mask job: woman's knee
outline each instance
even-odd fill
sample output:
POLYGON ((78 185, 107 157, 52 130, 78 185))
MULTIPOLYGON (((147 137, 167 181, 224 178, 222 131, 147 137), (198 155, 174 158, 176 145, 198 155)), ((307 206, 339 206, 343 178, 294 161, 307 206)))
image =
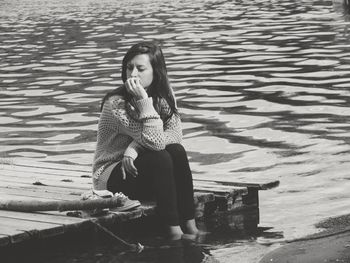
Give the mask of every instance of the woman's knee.
POLYGON ((137 158, 135 162, 136 166, 146 166, 152 169, 155 169, 160 170, 164 169, 168 170, 169 169, 173 169, 173 164, 172 159, 169 153, 165 150, 160 150, 162 151, 147 151, 137 158))
POLYGON ((186 151, 184 147, 182 146, 184 145, 178 144, 171 144, 166 146, 166 151, 167 151, 172 155, 186 155, 186 151))

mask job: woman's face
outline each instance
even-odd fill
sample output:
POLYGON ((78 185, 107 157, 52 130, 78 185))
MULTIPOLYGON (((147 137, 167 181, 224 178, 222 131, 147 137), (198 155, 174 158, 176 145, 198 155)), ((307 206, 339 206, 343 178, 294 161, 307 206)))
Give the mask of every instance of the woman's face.
POLYGON ((151 84, 153 80, 153 68, 150 62, 149 55, 147 54, 139 54, 132 58, 127 64, 126 75, 128 79, 131 78, 139 78, 141 84, 147 91, 147 89, 151 84))

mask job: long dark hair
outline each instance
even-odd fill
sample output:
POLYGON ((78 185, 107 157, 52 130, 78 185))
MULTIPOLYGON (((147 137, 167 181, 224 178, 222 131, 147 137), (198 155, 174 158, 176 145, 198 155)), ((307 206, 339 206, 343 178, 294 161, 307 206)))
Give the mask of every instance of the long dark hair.
MULTIPOLYGON (((166 65, 163 53, 160 47, 156 44, 152 42, 141 42, 132 46, 127 52, 123 59, 122 64, 122 72, 121 77, 124 84, 127 79, 127 63, 131 60, 137 55, 144 54, 148 54, 153 70, 153 80, 151 84, 147 89, 148 95, 153 98, 154 107, 159 113, 160 107, 160 100, 163 99, 166 101, 169 106, 170 110, 168 117, 171 117, 173 113, 178 113, 174 96, 171 88, 169 82, 167 72, 166 65)), ((127 102, 131 102, 132 97, 126 90, 125 86, 124 85, 106 94, 102 101, 101 110, 102 110, 104 102, 112 95, 120 95, 124 97, 127 102)))

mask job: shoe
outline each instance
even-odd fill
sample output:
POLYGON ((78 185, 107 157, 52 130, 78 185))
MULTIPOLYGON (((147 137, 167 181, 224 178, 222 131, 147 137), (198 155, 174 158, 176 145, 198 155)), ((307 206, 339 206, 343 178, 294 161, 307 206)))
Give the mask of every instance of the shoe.
POLYGON ((115 193, 114 196, 120 199, 120 206, 114 208, 110 208, 110 212, 120 212, 127 211, 140 206, 142 204, 137 200, 132 200, 127 197, 127 196, 120 192, 121 193, 115 193))
MULTIPOLYGON (((81 199, 84 200, 92 200, 108 198, 113 197, 113 193, 109 191, 105 190, 98 190, 92 189, 86 192, 85 192, 81 195, 81 199)), ((88 210, 84 210, 80 211, 81 216, 79 217, 86 218, 94 216, 100 216, 108 213, 109 209, 107 208, 96 208, 94 209, 88 210)))

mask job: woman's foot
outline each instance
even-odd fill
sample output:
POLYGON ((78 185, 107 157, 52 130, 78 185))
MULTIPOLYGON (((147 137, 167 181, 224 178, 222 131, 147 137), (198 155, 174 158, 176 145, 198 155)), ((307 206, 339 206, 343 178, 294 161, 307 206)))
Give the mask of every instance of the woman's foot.
POLYGON ((168 235, 170 240, 180 240, 183 234, 184 234, 181 228, 179 227, 181 226, 169 226, 167 227, 168 235))
POLYGON ((182 239, 185 240, 193 241, 199 243, 203 243, 206 239, 206 238, 209 233, 207 232, 199 231, 195 234, 186 234, 186 233, 182 235, 182 239))
POLYGON ((194 219, 191 219, 186 221, 184 226, 185 230, 184 231, 186 234, 195 235, 199 233, 199 231, 197 227, 194 219))
POLYGON ((194 219, 192 219, 187 221, 186 220, 184 227, 185 231, 184 229, 185 234, 182 235, 182 239, 195 241, 199 242, 203 242, 204 241, 206 236, 209 233, 198 230, 194 219))

